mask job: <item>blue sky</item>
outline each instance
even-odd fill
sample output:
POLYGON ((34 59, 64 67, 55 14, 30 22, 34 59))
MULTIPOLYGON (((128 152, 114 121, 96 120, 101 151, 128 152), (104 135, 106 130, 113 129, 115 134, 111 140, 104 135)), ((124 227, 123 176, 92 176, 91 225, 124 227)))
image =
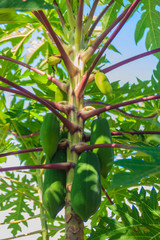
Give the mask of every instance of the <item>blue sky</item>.
MULTIPOLYGON (((136 46, 134 39, 134 33, 137 21, 140 15, 137 11, 127 22, 113 41, 112 44, 117 47, 121 54, 114 53, 110 51, 106 51, 107 56, 111 64, 108 64, 108 66, 141 53, 146 52, 145 43, 145 35, 143 38, 136 46)), ((158 62, 158 59, 152 55, 140 59, 132 62, 128 64, 118 68, 112 71, 107 74, 111 82, 117 80, 121 80, 123 84, 124 82, 129 81, 131 84, 136 81, 136 77, 140 78, 142 80, 149 80, 151 77, 153 70, 154 69, 155 69, 158 62)))

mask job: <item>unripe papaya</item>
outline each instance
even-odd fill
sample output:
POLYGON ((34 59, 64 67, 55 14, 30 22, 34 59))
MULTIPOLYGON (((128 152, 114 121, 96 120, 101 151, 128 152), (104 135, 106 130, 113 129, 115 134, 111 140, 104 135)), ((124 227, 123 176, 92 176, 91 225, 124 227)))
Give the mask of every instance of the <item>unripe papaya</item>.
MULTIPOLYGON (((91 133, 90 144, 99 144, 112 143, 112 139, 110 130, 108 122, 106 119, 97 119, 93 121, 91 125, 91 133)), ((114 149, 112 148, 96 148, 92 151, 97 154, 99 158, 101 167, 101 174, 105 179, 112 167, 114 159, 114 149)))
POLYGON ((58 87, 57 88, 55 92, 55 102, 67 101, 67 94, 58 87))
POLYGON ((89 217, 95 213, 99 207, 101 202, 101 186, 100 169, 100 165, 99 160, 96 154, 92 152, 83 152, 79 157, 75 170, 71 191, 71 200, 72 206, 75 212, 80 216, 83 221, 87 221, 89 217))
POLYGON ((56 55, 52 54, 54 55, 49 56, 48 60, 48 64, 49 64, 53 66, 61 62, 61 55, 56 55))
POLYGON ((45 117, 44 118, 40 131, 40 137, 43 149, 48 159, 51 160, 52 157, 57 150, 59 140, 60 136, 60 130, 59 121, 58 121, 56 116, 52 113, 47 113, 45 117))
POLYGON ((102 72, 97 72, 95 75, 95 82, 100 91, 107 96, 112 97, 112 87, 108 79, 104 73, 102 72))
MULTIPOLYGON (((43 193, 43 203, 52 218, 54 219, 58 213, 64 206, 65 202, 66 188, 66 174, 65 170, 53 169, 46 169, 44 173, 43 193)), ((53 157, 51 161, 51 163, 57 163, 66 162, 66 155, 65 150, 58 150, 53 157)))

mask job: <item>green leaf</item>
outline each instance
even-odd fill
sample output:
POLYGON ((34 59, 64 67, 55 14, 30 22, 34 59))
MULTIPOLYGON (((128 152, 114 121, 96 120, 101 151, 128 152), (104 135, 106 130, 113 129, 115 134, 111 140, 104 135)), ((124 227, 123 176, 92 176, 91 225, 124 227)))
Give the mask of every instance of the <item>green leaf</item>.
MULTIPOLYGON (((142 3, 143 5, 141 9, 143 12, 140 19, 137 24, 135 32, 135 40, 137 44, 140 41, 144 35, 146 30, 147 30, 146 37, 146 41, 145 43, 147 50, 152 49, 159 48, 160 46, 160 30, 159 28, 160 16, 159 12, 158 7, 160 7, 160 3, 159 0, 153 0, 155 1, 149 0, 143 0, 142 3)), ((160 54, 159 53, 154 55, 158 57, 159 58, 160 58, 160 54)))
POLYGON ((17 23, 18 24, 22 23, 25 24, 37 22, 36 20, 35 22, 35 18, 32 18, 28 15, 26 15, 19 13, 16 12, 11 9, 0 9, 0 24, 13 24, 17 23))
POLYGON ((41 50, 42 52, 44 48, 45 50, 48 44, 42 40, 41 41, 36 43, 34 47, 34 49, 33 47, 27 55, 26 54, 25 61, 28 65, 29 64, 33 63, 34 60, 40 56, 41 50))
POLYGON ((154 195, 157 196, 155 189, 153 188, 151 192, 149 190, 149 196, 146 196, 146 191, 143 187, 139 193, 135 190, 129 191, 131 201, 134 201, 134 205, 129 206, 124 202, 121 207, 117 203, 109 207, 111 209, 113 218, 109 217, 102 217, 99 222, 97 226, 92 229, 91 234, 88 240, 103 240, 107 239, 114 240, 125 240, 129 239, 133 240, 138 239, 142 240, 145 239, 153 239, 158 240, 160 235, 159 231, 160 219, 160 215, 157 213, 160 208, 158 205, 156 210, 153 209, 151 203, 150 199, 154 190, 154 195), (135 206, 137 204, 138 208, 135 206), (155 219, 155 214, 157 215, 155 219))
MULTIPOLYGON (((111 185, 109 186, 110 190, 112 188, 117 188, 121 186, 136 186, 140 181, 142 179, 151 175, 155 175, 160 173, 160 163, 159 159, 157 159, 153 162, 148 162, 138 159, 129 159, 123 160, 123 159, 115 162, 115 165, 123 167, 126 169, 129 169, 129 171, 125 172, 124 171, 116 174, 113 177, 113 179, 111 185)), ((147 151, 146 151, 147 153, 149 152, 147 151)))
POLYGON ((20 0, 12 1, 5 0, 1 0, 0 4, 0 8, 4 11, 4 9, 7 9, 7 11, 13 9, 15 10, 30 11, 44 9, 53 9, 53 5, 52 5, 48 3, 44 0, 28 0, 24 1, 20 0))
POLYGON ((105 14, 102 20, 102 25, 103 29, 105 29, 116 19, 118 14, 120 10, 122 5, 121 5, 120 1, 115 1, 113 4, 108 10, 105 14))

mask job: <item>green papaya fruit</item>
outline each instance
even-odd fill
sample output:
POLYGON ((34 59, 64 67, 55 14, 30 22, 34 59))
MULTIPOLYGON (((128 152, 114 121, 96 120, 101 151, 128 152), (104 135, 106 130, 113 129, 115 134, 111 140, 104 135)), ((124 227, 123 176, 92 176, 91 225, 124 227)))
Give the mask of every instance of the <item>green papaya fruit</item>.
MULTIPOLYGON (((109 125, 107 120, 102 118, 103 119, 97 119, 92 122, 91 127, 91 133, 90 144, 99 144, 112 143, 112 139, 110 130, 109 125)), ((114 149, 112 148, 96 148, 92 151, 97 154, 99 158, 101 167, 101 174, 105 179, 112 167, 114 159, 114 149)))
POLYGON ((52 113, 47 113, 45 117, 44 118, 43 122, 41 126, 40 133, 40 137, 43 149, 47 157, 47 158, 51 160, 52 157, 57 150, 59 140, 60 136, 60 125, 58 120, 56 116, 52 113))
POLYGON ((92 152, 83 152, 79 157, 75 170, 72 186, 71 191, 71 200, 72 206, 75 212, 81 217, 83 221, 87 221, 89 217, 95 213, 99 207, 101 202, 101 186, 100 169, 100 165, 99 160, 96 154, 92 152))
POLYGON ((107 96, 112 97, 112 87, 108 79, 105 74, 101 72, 97 72, 95 75, 95 82, 100 91, 107 96))
POLYGON ((55 102, 67 101, 67 94, 59 88, 57 87, 56 91, 55 92, 55 102))
MULTIPOLYGON (((65 202, 66 188, 66 174, 65 170, 53 169, 46 169, 44 172, 43 195, 42 193, 42 195, 43 203, 52 218, 54 219, 58 213, 64 206, 65 202)), ((53 157, 50 163, 57 163, 66 162, 66 155, 65 150, 58 150, 53 157)), ((48 162, 49 164, 49 159, 48 162)))
POLYGON ((49 56, 48 60, 48 64, 52 65, 53 66, 61 62, 61 56, 60 55, 56 55, 52 54, 54 55, 49 56))

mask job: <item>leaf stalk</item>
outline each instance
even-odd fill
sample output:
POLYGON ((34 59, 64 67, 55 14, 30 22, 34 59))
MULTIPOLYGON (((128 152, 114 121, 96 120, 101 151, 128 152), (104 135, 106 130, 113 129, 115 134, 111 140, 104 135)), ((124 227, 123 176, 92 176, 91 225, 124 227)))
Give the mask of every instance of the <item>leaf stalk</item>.
POLYGON ((79 116, 85 121, 87 119, 96 115, 98 115, 106 111, 110 111, 109 110, 118 108, 124 106, 130 105, 136 103, 147 101, 151 100, 158 99, 160 98, 160 95, 154 95, 156 96, 152 96, 144 97, 132 100, 120 103, 119 103, 112 105, 97 109, 86 112, 79 112, 79 116))

